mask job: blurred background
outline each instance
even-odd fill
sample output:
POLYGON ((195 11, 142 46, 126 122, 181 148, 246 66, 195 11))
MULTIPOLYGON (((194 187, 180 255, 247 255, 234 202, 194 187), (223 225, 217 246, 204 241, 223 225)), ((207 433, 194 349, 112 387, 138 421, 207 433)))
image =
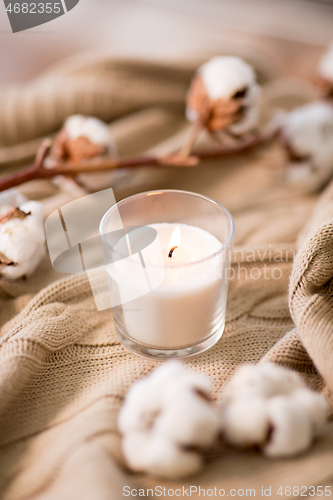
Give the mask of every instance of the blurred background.
POLYGON ((44 25, 20 33, 12 34, 3 3, 0 7, 0 85, 28 80, 63 58, 85 51, 105 51, 112 56, 140 57, 158 60, 183 59, 188 55, 202 57, 213 52, 219 53, 219 46, 225 51, 246 56, 247 52, 253 54, 267 67, 271 67, 271 77, 289 75, 311 79, 318 60, 324 49, 333 38, 333 1, 277 0, 84 0, 80 0, 79 4, 67 14, 44 25))

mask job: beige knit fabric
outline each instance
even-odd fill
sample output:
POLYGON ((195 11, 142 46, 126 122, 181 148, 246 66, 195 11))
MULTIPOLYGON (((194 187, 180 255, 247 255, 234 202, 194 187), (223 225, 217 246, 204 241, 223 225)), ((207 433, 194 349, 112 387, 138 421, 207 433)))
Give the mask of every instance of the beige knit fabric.
MULTIPOLYGON (((47 257, 36 273, 28 279, 15 282, 0 280, 0 492, 3 500, 43 499, 52 500, 121 499, 123 485, 145 488, 160 485, 170 488, 193 485, 209 488, 256 488, 256 496, 261 496, 261 487, 272 488, 271 498, 282 498, 277 493, 279 486, 331 485, 333 454, 333 431, 332 426, 309 452, 294 460, 270 461, 253 451, 239 451, 219 445, 207 455, 207 464, 201 475, 176 484, 129 473, 124 466, 116 424, 117 413, 132 382, 145 375, 160 363, 133 355, 122 347, 116 337, 111 310, 97 312, 86 275, 64 277, 52 270, 47 257)), ((276 145, 240 158, 210 162, 191 170, 143 169, 127 177, 115 190, 117 199, 145 188, 176 188, 197 191, 212 197, 226 206, 234 216, 236 224, 234 259, 228 299, 226 328, 223 337, 211 350, 185 362, 188 366, 209 376, 214 384, 213 397, 217 399, 221 389, 240 363, 274 361, 299 371, 309 385, 328 394, 333 388, 332 357, 332 247, 333 184, 323 195, 318 204, 318 195, 300 194, 284 185, 280 176, 284 158, 276 145), (298 233, 303 242, 293 267, 298 233), (291 317, 288 302, 288 290, 291 273, 290 299, 291 317)), ((29 86, 26 92, 0 94, 1 106, 5 106, 5 96, 10 95, 12 110, 17 106, 24 110, 20 120, 13 121, 9 113, 0 120, 1 145, 12 145, 19 139, 22 143, 55 130, 67 113, 82 112, 97 114, 107 119, 128 115, 113 122, 111 126, 122 154, 144 151, 154 146, 161 151, 171 150, 183 139, 185 126, 180 100, 184 97, 190 74, 189 70, 167 67, 157 69, 153 66, 88 61, 84 79, 79 79, 84 64, 80 60, 80 71, 63 67, 29 86), (31 104, 42 85, 50 114, 41 118, 31 104), (114 114, 103 115, 103 89, 108 89, 114 114), (58 82, 65 74, 72 94, 59 92, 58 82), (88 88, 96 98, 75 101, 72 95, 85 96, 88 88), (96 75, 104 74, 106 83, 101 89, 96 75), (112 71, 105 76, 105 70, 111 67, 112 71), (7 130, 6 119, 12 124, 7 130)), ((50 182, 42 181, 21 187, 25 193, 50 203, 57 190, 50 182)), ((13 145, 11 162, 16 159, 13 145)))

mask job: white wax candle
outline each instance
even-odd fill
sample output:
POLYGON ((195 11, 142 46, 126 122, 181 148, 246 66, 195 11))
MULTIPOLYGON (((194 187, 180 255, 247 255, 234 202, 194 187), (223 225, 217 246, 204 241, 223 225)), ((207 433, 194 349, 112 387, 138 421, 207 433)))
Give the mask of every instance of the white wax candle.
POLYGON ((216 237, 201 228, 184 224, 162 223, 151 225, 157 232, 160 245, 152 245, 146 248, 142 255, 146 267, 145 271, 148 283, 142 280, 142 263, 139 258, 120 261, 118 267, 107 267, 109 273, 118 284, 119 291, 119 303, 122 303, 124 321, 128 335, 135 341, 149 346, 172 349, 193 345, 214 333, 221 327, 224 320, 222 313, 225 300, 226 289, 223 285, 222 275, 223 263, 223 245, 216 237), (153 280, 158 280, 164 264, 164 280, 155 288, 153 280), (180 242, 174 242, 171 238, 176 228, 176 233, 180 231, 180 242), (173 245, 177 245, 170 259, 169 252, 173 245), (132 292, 133 296, 140 296, 128 302, 132 292))

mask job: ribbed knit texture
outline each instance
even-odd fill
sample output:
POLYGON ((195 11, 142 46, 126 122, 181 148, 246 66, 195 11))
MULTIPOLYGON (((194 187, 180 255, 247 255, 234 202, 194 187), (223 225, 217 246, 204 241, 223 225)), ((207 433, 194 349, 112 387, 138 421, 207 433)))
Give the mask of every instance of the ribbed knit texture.
MULTIPOLYGON (((209 454, 206 469, 198 477, 175 484, 128 474, 124 466, 116 424, 117 412, 130 385, 160 364, 134 355, 121 346, 116 336, 111 311, 97 311, 86 275, 64 277, 52 270, 47 257, 36 273, 28 279, 15 282, 0 279, 0 492, 3 500, 45 499, 50 500, 116 500, 122 498, 122 485, 179 487, 193 483, 206 488, 256 488, 256 496, 261 496, 261 486, 273 487, 272 498, 280 498, 276 493, 280 485, 329 484, 333 457, 333 429, 305 455, 290 461, 269 461, 255 452, 244 452, 218 446, 209 454)), ((213 396, 216 401, 222 388, 240 363, 273 361, 299 371, 308 385, 328 395, 333 388, 333 243, 333 184, 325 191, 312 216, 318 195, 300 195, 281 184, 279 172, 283 159, 278 148, 274 146, 242 158, 210 162, 190 171, 185 169, 154 172, 140 168, 141 186, 168 187, 200 191, 225 205, 234 215, 236 226, 233 268, 228 297, 226 329, 222 338, 210 351, 185 362, 189 367, 206 374, 213 382, 213 396), (299 250, 293 266, 293 258, 299 233, 299 250)), ((28 140, 32 152, 40 137, 56 131, 65 117, 74 112, 93 114, 110 121, 121 154, 136 153, 155 146, 164 151, 178 142, 172 136, 184 128, 183 101, 192 71, 177 67, 98 60, 66 63, 22 89, 6 89, 0 92, 0 154, 7 155, 5 164, 30 157, 23 142, 28 140)), ((50 182, 42 181, 21 188, 33 198, 51 198, 54 188, 50 182)), ((116 193, 117 199, 138 189, 137 185, 127 187, 136 174, 132 173, 116 193)))

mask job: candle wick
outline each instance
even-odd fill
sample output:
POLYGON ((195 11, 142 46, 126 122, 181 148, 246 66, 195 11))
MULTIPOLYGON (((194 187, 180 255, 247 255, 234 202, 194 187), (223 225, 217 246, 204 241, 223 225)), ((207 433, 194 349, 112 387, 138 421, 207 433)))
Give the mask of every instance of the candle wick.
POLYGON ((175 246, 171 248, 168 254, 168 257, 171 258, 172 258, 173 253, 176 248, 178 248, 178 246, 175 246))

